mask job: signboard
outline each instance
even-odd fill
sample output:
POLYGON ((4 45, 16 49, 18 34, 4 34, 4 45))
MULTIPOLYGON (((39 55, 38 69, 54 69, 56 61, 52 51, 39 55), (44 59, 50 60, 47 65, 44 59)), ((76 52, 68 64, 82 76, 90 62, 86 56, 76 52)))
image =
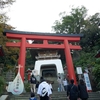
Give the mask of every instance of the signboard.
POLYGON ((20 95, 24 90, 24 85, 22 79, 20 75, 20 67, 19 65, 19 70, 17 74, 17 75, 13 81, 10 86, 11 89, 9 90, 13 93, 12 94, 16 95, 20 95))
POLYGON ((78 67, 76 68, 77 74, 82 74, 82 68, 81 67, 78 67))
POLYGON ((90 90, 92 90, 89 78, 88 73, 84 73, 84 77, 87 89, 88 90, 92 91, 90 90))

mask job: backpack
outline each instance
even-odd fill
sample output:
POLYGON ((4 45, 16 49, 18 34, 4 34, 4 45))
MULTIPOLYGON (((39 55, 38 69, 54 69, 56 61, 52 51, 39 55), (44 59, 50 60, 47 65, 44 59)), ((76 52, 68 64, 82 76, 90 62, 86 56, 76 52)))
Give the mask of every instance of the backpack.
POLYGON ((47 96, 47 92, 48 93, 45 87, 43 87, 41 93, 41 95, 42 97, 47 96))

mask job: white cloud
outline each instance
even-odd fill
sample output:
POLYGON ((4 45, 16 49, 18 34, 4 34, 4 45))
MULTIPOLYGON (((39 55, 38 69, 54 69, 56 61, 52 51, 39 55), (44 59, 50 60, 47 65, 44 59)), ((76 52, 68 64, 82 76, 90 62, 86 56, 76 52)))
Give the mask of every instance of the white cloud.
POLYGON ((42 32, 51 32, 51 27, 55 21, 55 20, 59 20, 60 19, 59 14, 60 13, 66 11, 66 12, 70 12, 72 4, 75 7, 83 5, 89 10, 88 12, 89 14, 93 14, 97 12, 100 12, 99 5, 99 0, 91 0, 93 1, 87 0, 16 0, 16 1, 13 5, 13 7, 12 5, 8 14, 10 18, 10 21, 7 23, 9 24, 17 28, 15 29, 18 30, 25 31, 42 32))

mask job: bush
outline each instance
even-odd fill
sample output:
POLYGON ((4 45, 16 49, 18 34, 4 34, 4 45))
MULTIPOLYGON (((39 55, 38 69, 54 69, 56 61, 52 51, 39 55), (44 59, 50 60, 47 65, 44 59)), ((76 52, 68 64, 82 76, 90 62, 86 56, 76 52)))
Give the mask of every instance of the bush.
POLYGON ((30 83, 24 83, 25 88, 26 92, 30 92, 31 91, 30 87, 30 83))
POLYGON ((3 76, 0 76, 0 95, 4 92, 6 83, 3 76))

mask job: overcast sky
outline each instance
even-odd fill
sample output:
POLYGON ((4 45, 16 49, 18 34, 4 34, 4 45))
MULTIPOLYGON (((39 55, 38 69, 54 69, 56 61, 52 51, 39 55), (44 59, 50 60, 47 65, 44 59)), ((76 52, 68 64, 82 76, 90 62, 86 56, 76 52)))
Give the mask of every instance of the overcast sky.
POLYGON ((82 5, 86 7, 88 10, 88 15, 92 15, 98 12, 100 13, 100 4, 99 2, 100 0, 16 0, 16 1, 8 10, 8 14, 6 14, 10 17, 10 21, 8 21, 8 25, 9 24, 16 28, 16 30, 24 31, 41 32, 52 32, 52 28, 51 27, 55 24, 52 24, 56 21, 54 20, 58 20, 60 19, 59 14, 60 13, 66 11, 64 12, 69 13, 71 10, 72 6, 74 6, 74 8, 82 5))

